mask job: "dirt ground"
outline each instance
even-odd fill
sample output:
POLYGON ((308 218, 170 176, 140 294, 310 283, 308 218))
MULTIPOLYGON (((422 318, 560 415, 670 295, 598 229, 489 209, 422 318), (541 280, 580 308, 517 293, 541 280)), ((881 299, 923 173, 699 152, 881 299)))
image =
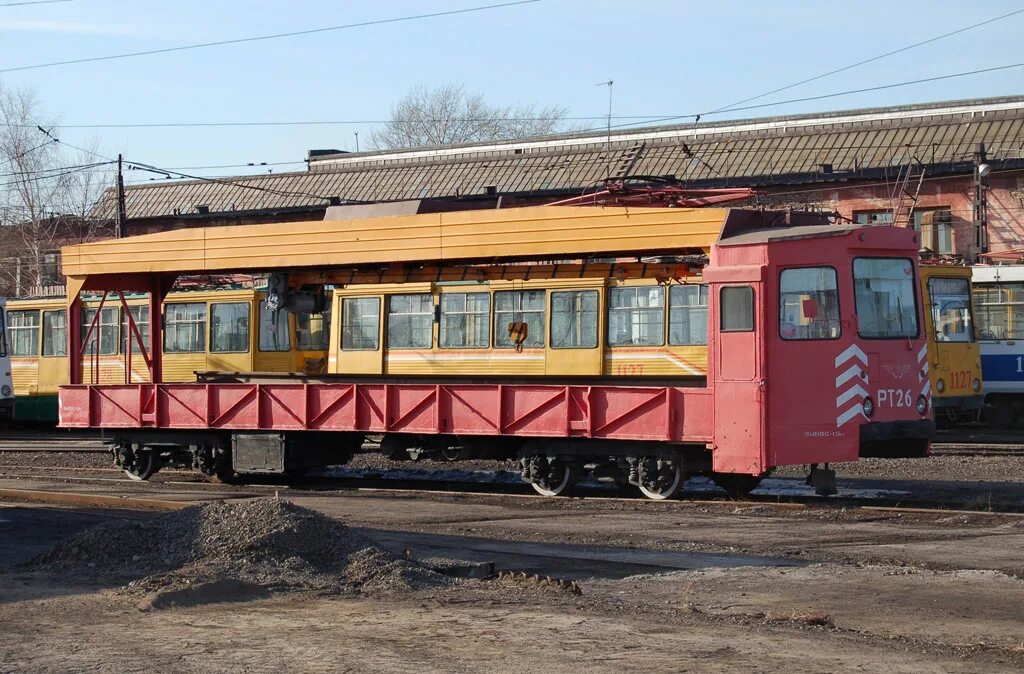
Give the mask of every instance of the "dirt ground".
POLYGON ((1024 518, 989 515, 915 515, 759 506, 730 507, 582 499, 546 500, 510 496, 434 495, 429 498, 367 492, 343 494, 293 494, 289 499, 343 520, 385 546, 414 556, 440 554, 461 559, 494 561, 499 570, 527 570, 528 578, 478 580, 395 596, 326 596, 291 594, 245 601, 228 593, 198 594, 192 604, 158 611, 87 573, 70 576, 27 572, 16 565, 82 528, 110 518, 147 518, 151 513, 2 504, 0 512, 0 626, 0 672, 147 672, 310 671, 469 672, 473 671, 822 672, 1020 672, 1024 664, 1024 518), (556 591, 539 577, 577 578, 583 595, 556 591))

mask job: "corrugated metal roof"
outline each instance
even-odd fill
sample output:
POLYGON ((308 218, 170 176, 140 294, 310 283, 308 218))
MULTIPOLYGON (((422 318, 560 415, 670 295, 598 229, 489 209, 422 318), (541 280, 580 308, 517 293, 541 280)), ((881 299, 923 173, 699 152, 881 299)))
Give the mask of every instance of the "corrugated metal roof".
MULTIPOLYGON (((332 197, 358 201, 379 201, 464 196, 484 193, 486 186, 495 186, 499 193, 581 190, 627 168, 630 175, 673 175, 684 180, 749 186, 832 180, 914 162, 945 166, 971 161, 978 143, 984 142, 991 161, 1024 159, 1024 97, 1014 97, 725 122, 697 127, 691 125, 615 131, 611 140, 597 133, 555 136, 516 142, 328 156, 319 160, 306 172, 234 177, 220 181, 169 181, 126 188, 128 218, 147 218, 195 213, 197 205, 207 205, 212 214, 322 206, 332 197), (831 165, 832 175, 823 172, 823 165, 831 165)), ((107 192, 96 209, 99 217, 114 217, 113 194, 107 192)))

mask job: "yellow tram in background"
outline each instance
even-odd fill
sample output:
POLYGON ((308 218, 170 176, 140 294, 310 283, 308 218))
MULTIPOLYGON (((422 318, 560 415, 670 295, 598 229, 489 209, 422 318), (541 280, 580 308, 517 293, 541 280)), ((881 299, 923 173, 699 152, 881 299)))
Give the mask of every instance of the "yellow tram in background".
MULTIPOLYGON (((226 288, 171 292, 164 302, 163 379, 170 382, 194 381, 198 372, 289 372, 319 374, 326 370, 329 316, 280 310, 276 316, 267 309, 264 291, 247 288, 226 288)), ((15 421, 57 423, 57 388, 68 382, 66 297, 9 300, 7 330, 15 395, 15 421)), ((101 309, 98 297, 82 301, 83 340, 98 311, 99 319, 83 350, 82 369, 84 382, 109 384, 149 382, 148 370, 119 300, 109 297, 101 309), (129 375, 126 365, 128 351, 132 353, 129 375)), ((144 343, 148 344, 150 320, 148 296, 126 296, 126 302, 144 343)))
POLYGON ((928 374, 931 384, 933 406, 937 420, 962 421, 976 420, 984 404, 980 348, 975 328, 971 281, 972 267, 950 264, 930 264, 924 261, 919 266, 928 352, 928 374))

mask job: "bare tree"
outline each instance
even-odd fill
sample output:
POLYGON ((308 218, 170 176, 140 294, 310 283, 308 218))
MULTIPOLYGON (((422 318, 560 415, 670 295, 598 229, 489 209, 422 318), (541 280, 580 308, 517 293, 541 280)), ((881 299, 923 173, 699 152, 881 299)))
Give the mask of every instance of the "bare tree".
POLYGON ((392 108, 390 118, 384 127, 372 133, 372 144, 379 149, 394 149, 428 145, 442 145, 481 141, 504 140, 554 133, 561 130, 566 113, 564 108, 554 106, 541 108, 531 105, 493 106, 486 103, 481 94, 467 93, 462 86, 449 84, 433 89, 420 86, 414 88, 392 108))
POLYGON ((89 211, 111 178, 110 167, 86 152, 69 151, 54 139, 60 136, 50 121, 43 118, 38 100, 33 91, 25 89, 7 89, 0 87, 0 259, 0 283, 5 294, 26 294, 43 285, 56 283, 59 247, 66 243, 91 240, 113 235, 110 221, 97 221, 89 217, 89 211))

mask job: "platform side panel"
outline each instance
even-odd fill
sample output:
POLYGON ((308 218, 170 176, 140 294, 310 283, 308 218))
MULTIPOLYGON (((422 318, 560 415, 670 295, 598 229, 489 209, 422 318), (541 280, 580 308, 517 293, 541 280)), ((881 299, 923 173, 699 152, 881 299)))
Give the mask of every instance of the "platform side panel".
POLYGON ((143 387, 138 385, 104 385, 90 387, 88 399, 90 421, 93 426, 103 428, 130 428, 142 426, 143 394, 143 387))
POLYGON ((208 386, 201 384, 178 384, 173 386, 159 385, 157 389, 156 402, 156 424, 161 427, 182 428, 207 428, 214 419, 207 418, 211 411, 211 402, 209 398, 208 386))
POLYGON ((90 390, 88 386, 69 386, 65 385, 58 391, 58 423, 61 427, 74 428, 91 428, 90 409, 90 390))

